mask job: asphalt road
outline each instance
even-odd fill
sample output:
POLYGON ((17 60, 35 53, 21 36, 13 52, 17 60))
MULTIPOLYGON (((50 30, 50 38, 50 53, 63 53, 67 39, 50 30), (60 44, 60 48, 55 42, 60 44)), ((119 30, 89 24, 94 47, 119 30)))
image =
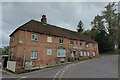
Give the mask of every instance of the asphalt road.
POLYGON ((62 78, 118 78, 118 56, 116 55, 112 55, 108 56, 101 56, 100 58, 88 60, 89 61, 82 61, 82 62, 80 61, 75 63, 62 65, 60 66, 49 68, 41 70, 35 71, 29 73, 19 74, 4 74, 3 72, 3 77, 6 78, 21 78, 19 79, 26 78, 52 78, 50 79, 55 80, 57 79, 62 80, 62 78))

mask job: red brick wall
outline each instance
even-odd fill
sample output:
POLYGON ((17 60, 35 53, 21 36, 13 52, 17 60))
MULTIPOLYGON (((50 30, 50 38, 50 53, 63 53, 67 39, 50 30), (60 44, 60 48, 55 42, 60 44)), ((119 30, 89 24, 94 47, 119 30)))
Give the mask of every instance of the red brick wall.
POLYGON ((89 48, 86 48, 85 43, 85 41, 82 41, 82 48, 80 49, 80 41, 78 41, 78 40, 74 40, 74 44, 70 44, 70 39, 64 38, 64 42, 65 43, 61 44, 59 42, 60 37, 52 36, 52 43, 48 43, 47 40, 48 35, 31 32, 30 32, 20 31, 20 30, 18 31, 14 34, 14 40, 12 43, 12 38, 13 38, 11 35, 10 42, 10 48, 9 53, 11 53, 11 49, 14 48, 15 60, 16 60, 20 63, 18 65, 17 63, 17 68, 21 68, 22 67, 24 52, 26 55, 26 61, 28 62, 32 61, 33 62, 33 66, 40 66, 48 64, 54 64, 58 61, 60 61, 60 58, 57 58, 56 55, 56 49, 61 46, 65 48, 66 50, 66 56, 65 60, 67 61, 68 60, 68 56, 70 56, 71 48, 75 48, 77 58, 79 58, 79 52, 80 50, 84 51, 90 51, 90 55, 92 56, 92 52, 95 51, 96 53, 96 58, 99 54, 98 50, 98 46, 96 43, 93 48, 93 43, 89 43, 89 48), (32 60, 30 59, 30 55, 32 50, 34 50, 38 52, 38 54, 37 59, 32 60), (32 41, 31 39, 31 35, 33 34, 38 34, 39 38, 38 36, 38 41, 32 41), (52 55, 47 55, 47 49, 50 48, 52 49, 52 55), (21 62, 18 60, 17 59, 18 57, 22 59, 21 62), (77 41, 77 45, 76 42, 76 41, 77 41))

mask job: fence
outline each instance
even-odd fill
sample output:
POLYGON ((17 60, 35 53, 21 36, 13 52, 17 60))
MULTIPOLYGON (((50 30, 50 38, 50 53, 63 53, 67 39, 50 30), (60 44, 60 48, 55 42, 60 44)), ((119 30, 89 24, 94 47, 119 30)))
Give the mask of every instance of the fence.
POLYGON ((14 61, 7 61, 7 69, 12 71, 15 72, 16 64, 16 62, 14 61))

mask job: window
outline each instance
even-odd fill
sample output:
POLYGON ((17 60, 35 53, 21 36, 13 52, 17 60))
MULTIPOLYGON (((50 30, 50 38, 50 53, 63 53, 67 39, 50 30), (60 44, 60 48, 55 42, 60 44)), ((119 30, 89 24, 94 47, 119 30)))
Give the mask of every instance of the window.
POLYGON ((74 44, 74 40, 70 40, 70 44, 74 44))
POLYGON ((93 52, 93 56, 95 56, 95 52, 93 52))
POLYGON ((88 56, 90 56, 90 52, 88 50, 87 55, 88 56))
POLYGON ((48 48, 50 49, 47 49, 47 55, 52 55, 52 49, 48 48))
POLYGON ((62 44, 63 44, 63 38, 60 38, 59 43, 62 44))
POLYGON ((31 59, 37 59, 37 51, 31 51, 31 59))
POLYGON ((80 48, 82 48, 82 42, 80 40, 80 48))
POLYGON ((38 39, 38 35, 36 34, 32 34, 32 41, 37 41, 38 39))
POLYGON ((80 56, 83 56, 83 52, 81 50, 80 52, 80 56))
POLYGON ((84 51, 84 56, 86 56, 86 51, 84 51))
POLYGON ((57 49, 57 57, 66 57, 66 50, 61 48, 59 49, 57 49))
POLYGON ((86 43, 86 48, 88 48, 89 47, 89 43, 87 41, 86 43))
POLYGON ((52 42, 52 37, 47 37, 47 42, 53 43, 52 42))

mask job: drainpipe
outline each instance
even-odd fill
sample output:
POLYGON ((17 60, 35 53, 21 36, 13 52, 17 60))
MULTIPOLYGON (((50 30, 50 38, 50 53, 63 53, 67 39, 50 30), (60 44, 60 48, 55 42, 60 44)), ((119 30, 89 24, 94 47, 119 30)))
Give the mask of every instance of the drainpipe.
POLYGON ((24 48, 23 61, 23 68, 25 68, 26 55, 26 43, 27 31, 25 29, 25 33, 24 42, 24 48))

